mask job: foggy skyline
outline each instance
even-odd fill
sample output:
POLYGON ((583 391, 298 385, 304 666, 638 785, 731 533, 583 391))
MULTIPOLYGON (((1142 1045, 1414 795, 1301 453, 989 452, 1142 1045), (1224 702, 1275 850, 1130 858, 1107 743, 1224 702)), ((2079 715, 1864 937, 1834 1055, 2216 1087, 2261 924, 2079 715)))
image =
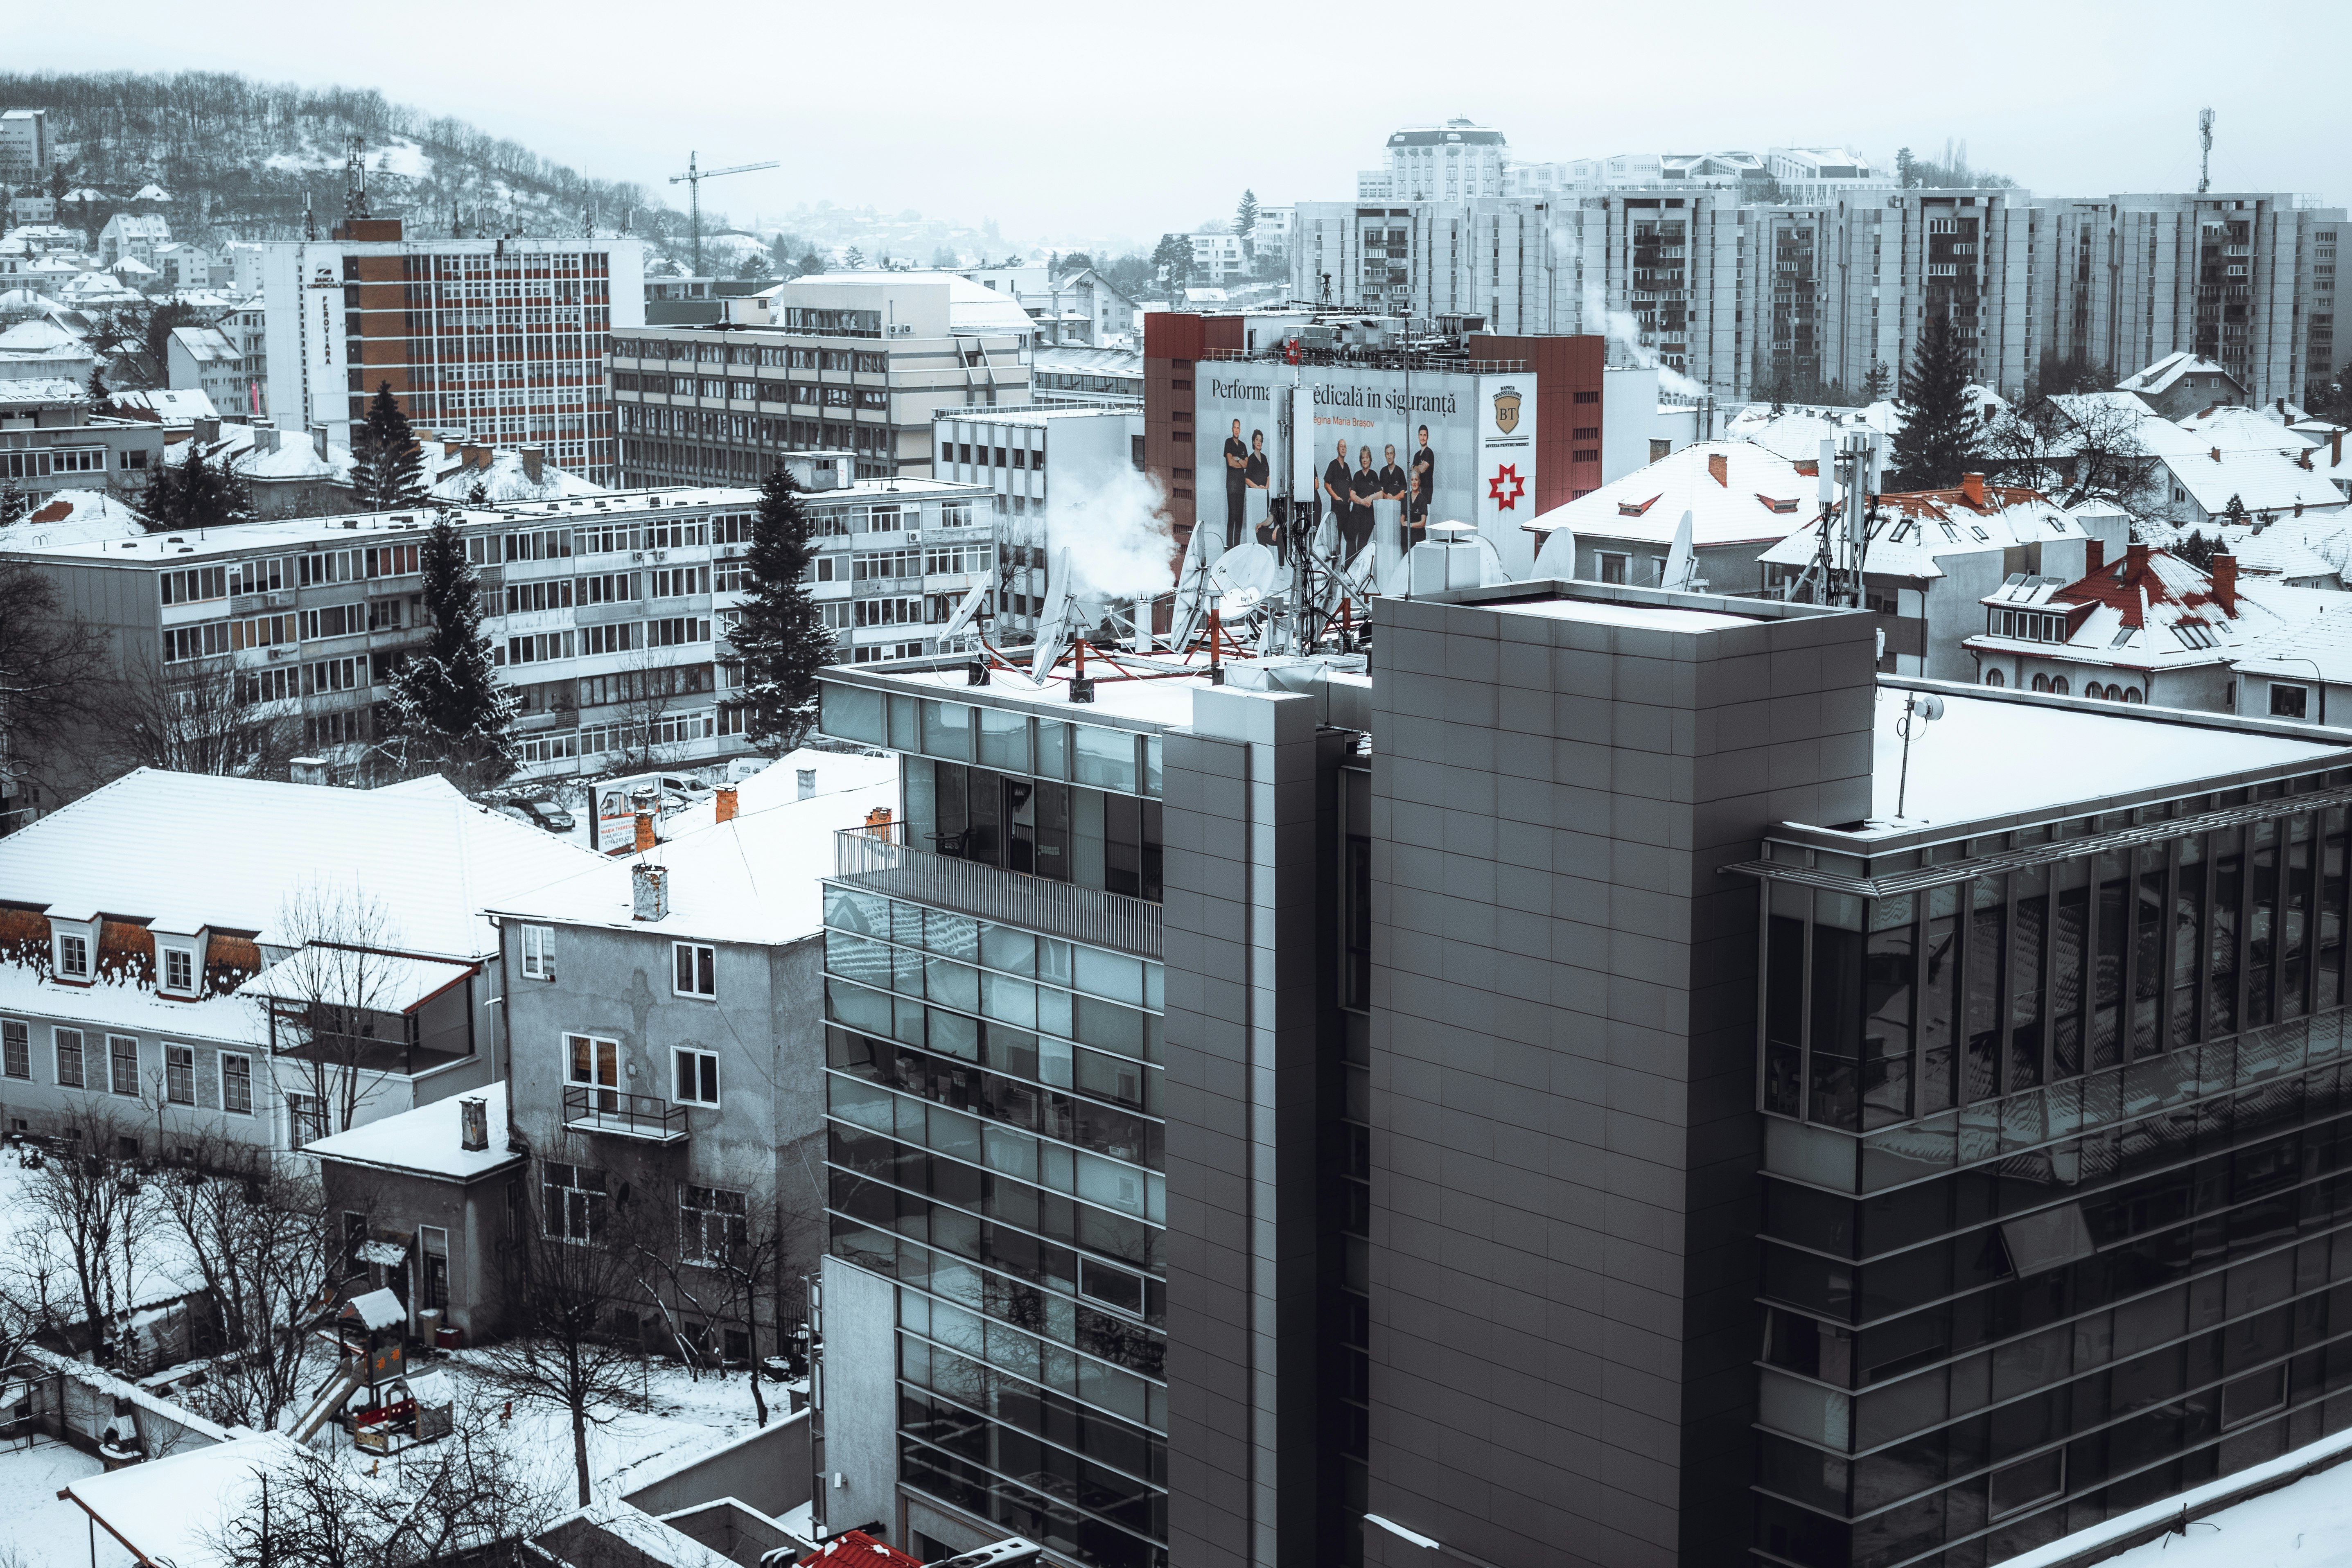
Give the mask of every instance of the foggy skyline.
POLYGON ((706 167, 775 159, 785 167, 709 184, 706 206, 773 229, 793 206, 824 201, 1002 228, 1009 242, 1088 234, 1139 244, 1230 213, 1245 185, 1265 204, 1353 197, 1355 170, 1374 165, 1390 130, 1460 114, 1505 132, 1514 158, 1545 162, 1624 153, 1840 143, 1886 160, 1902 145, 1927 158, 1964 139, 1972 163, 2050 196, 2195 188, 2198 108, 2217 110, 2212 188, 2348 195, 2335 154, 2345 110, 2321 74, 2283 70, 2288 59, 2344 58, 2352 16, 2313 12, 2295 17, 2291 50, 2279 26, 2217 29, 2210 7, 2168 2, 2131 7, 2000 4, 1932 13, 1878 11, 1851 35, 1823 36, 1820 11, 1713 5, 1559 16, 1531 7, 1486 11, 1468 26, 1438 8, 1391 5, 1254 14, 1236 28, 1211 11, 1002 19, 986 5, 751 11, 740 25, 610 5, 461 6, 426 0, 385 13, 246 4, 225 26, 193 26, 186 9, 136 1, 109 7, 102 28, 70 9, 45 9, 11 24, 13 69, 229 70, 264 80, 372 89, 427 113, 455 115, 592 176, 631 181, 680 209, 686 194, 666 181, 696 151, 706 167), (1363 67, 1394 47, 1393 85, 1363 67))

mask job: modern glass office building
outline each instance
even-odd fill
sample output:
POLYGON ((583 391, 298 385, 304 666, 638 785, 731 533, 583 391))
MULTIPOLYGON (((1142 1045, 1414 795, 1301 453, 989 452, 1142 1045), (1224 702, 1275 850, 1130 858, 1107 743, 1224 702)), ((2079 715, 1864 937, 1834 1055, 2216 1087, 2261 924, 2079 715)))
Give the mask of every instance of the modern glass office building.
MULTIPOLYGON (((2023 808, 1933 826, 1776 831, 1747 870, 1763 882, 1760 1108, 1766 1116, 1758 1552, 1815 1568, 1987 1565, 2352 1426, 2352 1081, 2345 1030, 2346 830, 2352 774, 2336 747, 2180 723, 2153 771, 2123 758, 2141 721, 2091 718, 2098 704, 2050 704, 2038 712, 1958 698, 1966 725, 2055 718, 2051 763, 2026 790, 1995 786, 2023 808)), ((2003 767, 1944 754, 1932 765, 1979 775, 2003 767)))

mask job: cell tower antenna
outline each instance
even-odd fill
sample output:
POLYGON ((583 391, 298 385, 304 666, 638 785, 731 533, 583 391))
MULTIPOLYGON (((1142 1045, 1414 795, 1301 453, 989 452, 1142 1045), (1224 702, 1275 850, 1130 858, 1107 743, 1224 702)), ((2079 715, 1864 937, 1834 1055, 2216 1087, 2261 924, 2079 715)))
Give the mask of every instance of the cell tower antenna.
POLYGON ((346 166, 345 219, 365 219, 370 218, 363 146, 361 138, 354 136, 351 140, 346 166))
POLYGON ((2198 187, 2199 195, 2206 194, 2210 188, 2210 157, 2213 141, 2212 132, 2215 117, 2214 110, 2207 106, 2200 110, 2198 122, 2200 145, 2200 176, 2198 187))

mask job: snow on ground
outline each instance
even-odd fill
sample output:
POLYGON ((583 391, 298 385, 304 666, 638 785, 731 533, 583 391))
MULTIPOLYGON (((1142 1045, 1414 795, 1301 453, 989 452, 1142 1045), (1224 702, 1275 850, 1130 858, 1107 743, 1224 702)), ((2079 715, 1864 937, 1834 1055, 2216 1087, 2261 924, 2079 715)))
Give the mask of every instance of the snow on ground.
MULTIPOLYGON (((86 1568, 93 1560, 89 1516, 76 1504, 58 1499, 57 1492, 68 1483, 100 1473, 103 1468, 97 1458, 44 1436, 27 1444, 21 1441, 0 1444, 0 1509, 8 1522, 0 1532, 0 1563, 13 1551, 21 1568, 86 1568)), ((130 1568, 133 1559, 102 1531, 96 1537, 95 1568, 130 1568)))
MULTIPOLYGON (((37 1244, 49 1222, 26 1196, 32 1175, 22 1163, 29 1150, 15 1147, 0 1149, 0 1273, 22 1270, 27 1247, 37 1244)), ((183 1236, 169 1225, 159 1225, 151 1238, 134 1255, 133 1305, 174 1297, 202 1287, 202 1276, 183 1236)), ((48 1250, 58 1270, 51 1289, 57 1293, 63 1316, 79 1319, 68 1254, 60 1237, 51 1237, 48 1250)))
MULTIPOLYGON (((598 1491, 628 1489, 646 1468, 717 1447, 756 1430, 757 1425, 746 1376, 738 1372, 720 1378, 706 1372, 697 1381, 683 1368, 656 1361, 647 1364, 642 1384, 650 1406, 642 1412, 616 1413, 607 1424, 591 1426, 587 1435, 592 1483, 598 1491)), ((521 1453, 542 1455, 557 1467, 567 1496, 572 1484, 572 1447, 568 1413, 557 1407, 517 1400, 508 1425, 521 1453)), ((458 1398, 494 1420, 508 1396, 484 1375, 472 1352, 457 1352, 443 1359, 459 1381, 458 1398)), ((783 1385, 772 1383, 766 1387, 772 1424, 785 1413, 783 1385)))

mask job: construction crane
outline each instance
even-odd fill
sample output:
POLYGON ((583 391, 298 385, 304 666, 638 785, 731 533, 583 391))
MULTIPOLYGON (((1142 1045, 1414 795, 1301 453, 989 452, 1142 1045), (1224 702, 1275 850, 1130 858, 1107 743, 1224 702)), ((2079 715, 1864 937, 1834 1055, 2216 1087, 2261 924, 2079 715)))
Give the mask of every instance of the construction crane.
POLYGON ((669 184, 686 183, 689 184, 693 263, 692 269, 695 276, 701 276, 698 186, 702 179, 777 168, 781 166, 776 161, 755 163, 707 171, 698 170, 696 153, 690 152, 688 171, 669 177, 669 184))
POLYGON ((2198 187, 2199 195, 2206 194, 2210 187, 2210 156, 2212 144, 2212 129, 2215 118, 2215 111, 2210 107, 2200 110, 2198 121, 2201 151, 2200 161, 2200 176, 2198 187))

